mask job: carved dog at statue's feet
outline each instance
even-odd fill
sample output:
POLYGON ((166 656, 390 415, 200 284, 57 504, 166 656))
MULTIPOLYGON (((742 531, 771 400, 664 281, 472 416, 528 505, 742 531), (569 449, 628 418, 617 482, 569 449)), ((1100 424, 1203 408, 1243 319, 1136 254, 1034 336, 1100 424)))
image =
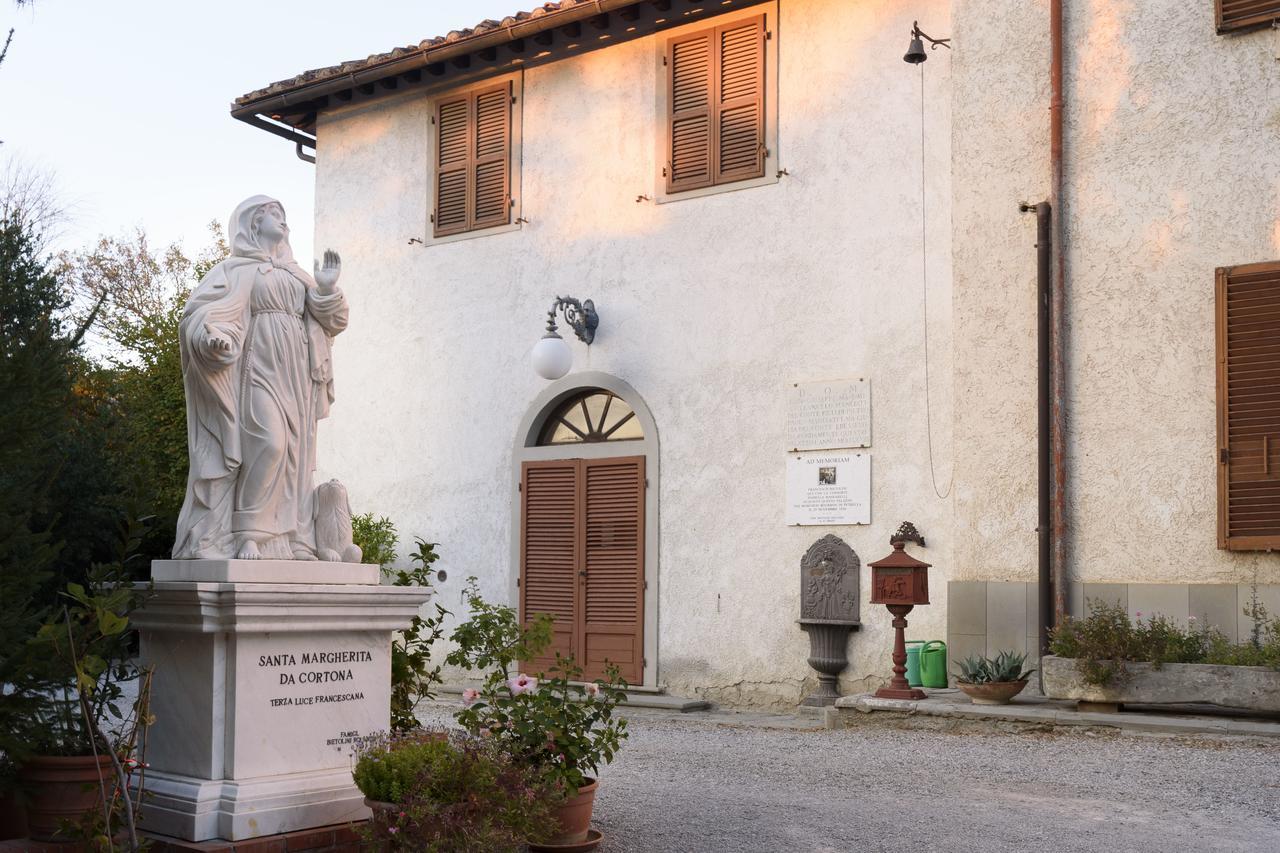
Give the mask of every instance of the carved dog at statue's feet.
POLYGON ((362 551, 353 541, 352 516, 346 489, 336 478, 316 487, 314 527, 318 558, 322 560, 356 563, 361 561, 362 551))

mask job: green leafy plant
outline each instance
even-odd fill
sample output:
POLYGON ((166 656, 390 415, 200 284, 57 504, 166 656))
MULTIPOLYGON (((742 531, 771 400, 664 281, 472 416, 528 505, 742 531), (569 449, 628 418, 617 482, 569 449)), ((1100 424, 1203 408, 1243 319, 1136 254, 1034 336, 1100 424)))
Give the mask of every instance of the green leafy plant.
POLYGON ((1023 670, 1027 655, 1010 651, 1000 651, 994 659, 981 656, 969 656, 959 664, 960 672, 958 681, 969 684, 981 684, 1014 682, 1026 680, 1036 669, 1023 670))
POLYGON ((375 519, 372 513, 352 516, 353 542, 362 549, 362 562, 369 564, 376 564, 387 570, 397 558, 398 532, 392 521, 384 516, 375 519))
MULTIPOLYGON (((415 714, 415 709, 419 702, 433 698, 432 688, 441 683, 441 666, 431 666, 431 648, 444 634, 443 623, 449 612, 439 604, 434 604, 435 613, 431 616, 416 615, 407 629, 393 636, 391 653, 392 687, 392 729, 401 732, 417 728, 421 725, 415 714)), ((407 569, 391 569, 384 565, 383 570, 394 586, 432 586, 433 575, 439 575, 431 566, 440 558, 435 549, 437 545, 417 537, 415 552, 410 555, 411 567, 407 569)))
POLYGON ((1090 600, 1090 615, 1080 619, 1069 617, 1052 633, 1051 652, 1058 656, 1075 659, 1078 670, 1088 684, 1105 685, 1124 680, 1128 675, 1125 663, 1147 662, 1158 668, 1169 663, 1199 663, 1225 665, 1264 666, 1280 669, 1280 619, 1273 619, 1257 599, 1256 594, 1242 612, 1254 620, 1249 639, 1242 643, 1232 643, 1221 632, 1193 616, 1187 629, 1159 613, 1144 619, 1141 613, 1131 622, 1125 609, 1116 603, 1090 600))
POLYGON ((1126 610, 1117 603, 1098 600, 1090 600, 1091 611, 1085 619, 1066 618, 1055 628, 1051 640, 1052 654, 1077 660, 1077 668, 1088 683, 1102 685, 1125 677, 1124 661, 1134 660, 1134 640, 1132 628, 1126 610))
POLYGON ((353 773, 357 787, 371 800, 395 804, 392 808, 376 808, 366 837, 390 850, 443 853, 467 851, 518 851, 529 841, 546 841, 554 827, 555 791, 533 768, 517 761, 495 741, 454 734, 420 732, 409 736, 379 739, 365 744, 353 773))
POLYGON ((102 811, 78 830, 81 835, 104 843, 123 828, 137 850, 135 816, 142 798, 142 785, 129 785, 133 772, 144 764, 145 729, 152 721, 149 704, 151 673, 137 664, 129 618, 151 598, 151 584, 135 584, 131 564, 147 531, 146 522, 127 506, 120 525, 120 543, 116 561, 92 565, 83 584, 70 582, 64 591, 62 604, 40 628, 27 647, 27 665, 22 687, 39 697, 32 754, 50 756, 108 756, 113 778, 101 780, 102 811), (138 681, 131 698, 126 695, 123 684, 138 681))
POLYGON ((556 653, 555 664, 540 678, 514 671, 520 661, 530 661, 545 651, 551 642, 552 621, 546 614, 540 614, 527 626, 520 625, 514 608, 488 603, 480 596, 475 578, 470 578, 465 594, 472 616, 451 635, 456 649, 447 657, 447 663, 484 674, 482 687, 464 692, 465 706, 455 717, 470 734, 490 737, 521 762, 535 768, 567 796, 575 793, 602 764, 610 763, 628 734, 625 720, 615 716, 616 706, 625 699, 626 683, 612 664, 606 669, 606 678, 580 685, 583 670, 570 659, 556 653))

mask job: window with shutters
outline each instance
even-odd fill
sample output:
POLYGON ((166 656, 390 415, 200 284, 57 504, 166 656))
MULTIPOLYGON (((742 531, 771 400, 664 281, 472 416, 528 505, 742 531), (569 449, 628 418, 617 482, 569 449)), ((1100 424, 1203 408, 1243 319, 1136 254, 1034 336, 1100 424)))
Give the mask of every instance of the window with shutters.
POLYGON ((660 201, 754 184, 776 182, 776 52, 770 25, 774 5, 768 4, 763 14, 756 10, 717 18, 715 26, 685 27, 661 39, 659 100, 660 138, 660 201))
POLYGON ((1280 0, 1214 0, 1217 31, 1221 34, 1270 26, 1274 22, 1280 19, 1280 0))
POLYGON ((1217 269, 1216 288, 1218 448, 1218 547, 1230 550, 1280 550, 1280 261, 1217 269))
POLYGON ((517 218, 515 191, 518 181, 518 111, 516 107, 518 79, 510 75, 497 81, 493 80, 437 98, 431 105, 431 234, 436 240, 512 226, 517 218))

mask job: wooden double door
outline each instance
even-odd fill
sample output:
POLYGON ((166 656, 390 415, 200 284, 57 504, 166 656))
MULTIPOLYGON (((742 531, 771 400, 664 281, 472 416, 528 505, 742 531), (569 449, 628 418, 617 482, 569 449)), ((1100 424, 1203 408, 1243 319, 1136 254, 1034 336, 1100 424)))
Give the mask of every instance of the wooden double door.
POLYGON ((615 664, 629 684, 641 684, 644 670, 645 458, 641 456, 533 461, 523 463, 521 482, 521 539, 520 614, 523 622, 542 612, 554 618, 554 642, 546 654, 526 664, 534 671, 544 671, 554 662, 556 652, 573 658, 583 668, 586 681, 602 677, 609 662, 615 664))

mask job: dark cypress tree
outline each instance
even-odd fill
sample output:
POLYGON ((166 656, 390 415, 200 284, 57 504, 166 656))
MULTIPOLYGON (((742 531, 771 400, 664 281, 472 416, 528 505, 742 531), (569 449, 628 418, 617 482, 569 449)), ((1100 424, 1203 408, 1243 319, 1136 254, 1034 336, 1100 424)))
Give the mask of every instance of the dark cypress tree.
MULTIPOLYGON (((52 529, 58 517, 50 498, 63 463, 58 447, 70 426, 75 341, 59 318, 66 305, 57 282, 38 255, 37 239, 25 222, 16 217, 0 218, 0 602, 0 683, 19 688, 28 676, 24 651, 52 603, 47 593, 61 545, 52 529)), ((0 690, 0 750, 10 761, 22 754, 31 720, 30 709, 20 691, 0 690)))

